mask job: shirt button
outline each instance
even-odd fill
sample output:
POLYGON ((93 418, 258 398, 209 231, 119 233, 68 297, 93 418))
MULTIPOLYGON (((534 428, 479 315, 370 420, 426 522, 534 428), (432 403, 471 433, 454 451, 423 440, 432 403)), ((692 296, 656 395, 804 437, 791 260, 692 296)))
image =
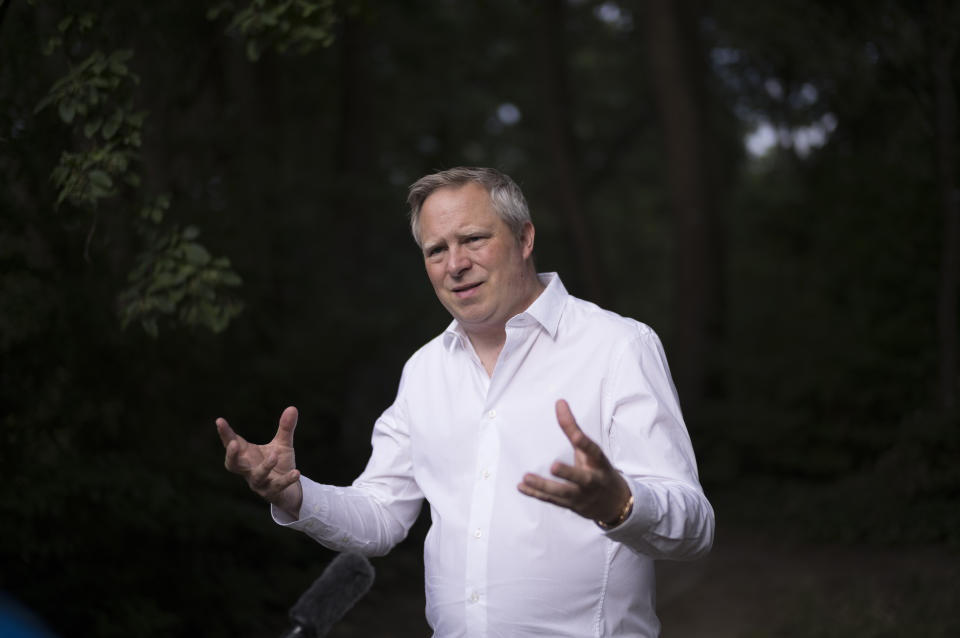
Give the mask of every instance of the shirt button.
POLYGON ((478 602, 480 597, 478 592, 474 591, 470 595, 469 599, 471 603, 476 603, 478 602))
POLYGON ((484 469, 481 474, 481 475, 483 479, 487 479, 490 477, 491 473, 489 469, 484 469))
POLYGON ((480 529, 476 529, 473 534, 475 538, 481 538, 482 534, 482 532, 480 529))
POLYGON ((495 409, 491 409, 487 414, 488 418, 492 419, 495 418, 497 413, 495 409))

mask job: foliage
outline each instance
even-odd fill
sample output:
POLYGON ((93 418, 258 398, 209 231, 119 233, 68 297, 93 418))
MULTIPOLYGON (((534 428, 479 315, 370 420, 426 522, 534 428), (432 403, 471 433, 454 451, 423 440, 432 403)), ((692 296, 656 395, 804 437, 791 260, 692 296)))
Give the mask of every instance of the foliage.
MULTIPOLYGON (((220 333, 240 311, 242 306, 237 300, 223 296, 223 288, 239 286, 242 282, 239 276, 231 270, 229 261, 226 257, 213 258, 204 246, 195 241, 199 235, 199 228, 191 225, 181 231, 177 226, 161 234, 148 227, 142 231, 148 242, 147 249, 138 256, 136 266, 128 275, 129 287, 119 295, 120 313, 124 327, 137 319, 148 334, 154 337, 158 336, 158 318, 174 316, 180 325, 191 326, 201 325, 220 333)), ((159 218, 170 203, 161 197, 154 205, 145 207, 140 214, 142 218, 151 220, 159 218)))
MULTIPOLYGON (((122 49, 106 54, 96 50, 70 69, 65 76, 56 81, 34 110, 38 112, 50 106, 56 106, 61 121, 79 131, 90 142, 82 152, 64 152, 51 176, 58 189, 57 206, 66 201, 81 209, 96 210, 98 201, 116 195, 115 183, 125 182, 134 188, 140 185, 140 179, 133 166, 141 143, 141 133, 146 113, 133 110, 133 89, 141 80, 127 65, 133 55, 133 50, 122 49)), ((68 15, 58 23, 58 31, 65 35, 51 37, 45 49, 51 55, 76 21, 82 32, 89 30, 95 22, 91 13, 78 16, 68 15)))
POLYGON ((334 40, 334 28, 338 20, 334 0, 251 0, 248 5, 241 7, 230 1, 222 2, 208 9, 208 18, 215 19, 226 14, 232 14, 227 30, 246 39, 246 55, 252 61, 258 60, 266 48, 275 48, 281 53, 292 51, 302 55, 309 53, 318 47, 328 48, 334 40))
MULTIPOLYGON (((128 66, 135 53, 130 49, 117 49, 106 54, 97 49, 70 68, 67 74, 56 81, 36 107, 35 113, 54 106, 62 123, 72 127, 74 139, 81 140, 76 151, 64 150, 50 176, 58 191, 55 206, 67 203, 92 217, 85 254, 89 260, 89 249, 102 201, 121 199, 124 184, 129 192, 123 203, 129 205, 142 183, 140 151, 147 112, 134 107, 135 91, 141 77, 128 66)), ((129 286, 119 294, 120 316, 123 327, 137 319, 145 331, 156 338, 158 331, 158 317, 167 316, 186 326, 204 326, 215 332, 221 332, 241 310, 242 304, 227 293, 227 289, 241 285, 241 279, 231 268, 227 257, 212 259, 204 246, 195 242, 200 230, 191 225, 182 232, 176 227, 164 230, 149 228, 150 224, 159 226, 170 203, 169 196, 161 195, 155 202, 144 204, 139 217, 127 220, 148 243, 127 278, 129 286)), ((44 52, 49 55, 59 49, 72 52, 82 49, 96 23, 94 13, 67 14, 57 24, 58 33, 47 41, 44 52)))

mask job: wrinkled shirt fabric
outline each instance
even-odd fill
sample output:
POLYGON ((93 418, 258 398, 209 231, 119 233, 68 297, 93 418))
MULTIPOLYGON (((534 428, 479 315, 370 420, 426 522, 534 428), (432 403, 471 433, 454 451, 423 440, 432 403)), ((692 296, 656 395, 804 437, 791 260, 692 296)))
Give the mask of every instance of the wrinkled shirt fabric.
POLYGON ((374 425, 371 457, 364 471, 348 488, 322 485, 302 477, 303 503, 297 521, 274 509, 276 522, 302 531, 330 549, 382 556, 404 538, 426 499, 432 520, 424 546, 426 615, 436 638, 601 637, 656 637, 660 627, 655 611, 654 559, 693 559, 708 553, 713 541, 714 513, 698 481, 696 461, 660 340, 650 327, 569 295, 555 272, 539 276, 547 287, 528 309, 506 322, 506 341, 490 377, 457 321, 420 349, 405 364, 396 399, 374 425), (556 421, 555 401, 566 398, 580 428, 595 441, 626 479, 634 499, 633 511, 622 524, 608 531, 566 509, 525 496, 516 489, 524 473, 532 471, 547 477, 553 460, 573 463, 573 448, 556 421))

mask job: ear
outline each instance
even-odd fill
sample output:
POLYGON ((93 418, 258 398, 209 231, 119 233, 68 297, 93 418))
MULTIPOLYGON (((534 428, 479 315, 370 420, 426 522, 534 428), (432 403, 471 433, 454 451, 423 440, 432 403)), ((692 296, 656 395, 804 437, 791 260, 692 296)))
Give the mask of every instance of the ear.
POLYGON ((531 221, 526 221, 523 226, 520 233, 519 242, 524 260, 529 259, 532 254, 534 246, 535 229, 531 221))

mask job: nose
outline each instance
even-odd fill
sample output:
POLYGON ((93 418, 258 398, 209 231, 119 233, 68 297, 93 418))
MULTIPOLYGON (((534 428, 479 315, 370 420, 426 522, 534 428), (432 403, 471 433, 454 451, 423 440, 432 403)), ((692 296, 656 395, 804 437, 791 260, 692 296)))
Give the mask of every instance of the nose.
POLYGON ((446 265, 448 274, 455 278, 461 277, 465 271, 469 269, 471 265, 471 261, 465 251, 461 250, 459 246, 454 246, 448 250, 448 256, 446 265))

